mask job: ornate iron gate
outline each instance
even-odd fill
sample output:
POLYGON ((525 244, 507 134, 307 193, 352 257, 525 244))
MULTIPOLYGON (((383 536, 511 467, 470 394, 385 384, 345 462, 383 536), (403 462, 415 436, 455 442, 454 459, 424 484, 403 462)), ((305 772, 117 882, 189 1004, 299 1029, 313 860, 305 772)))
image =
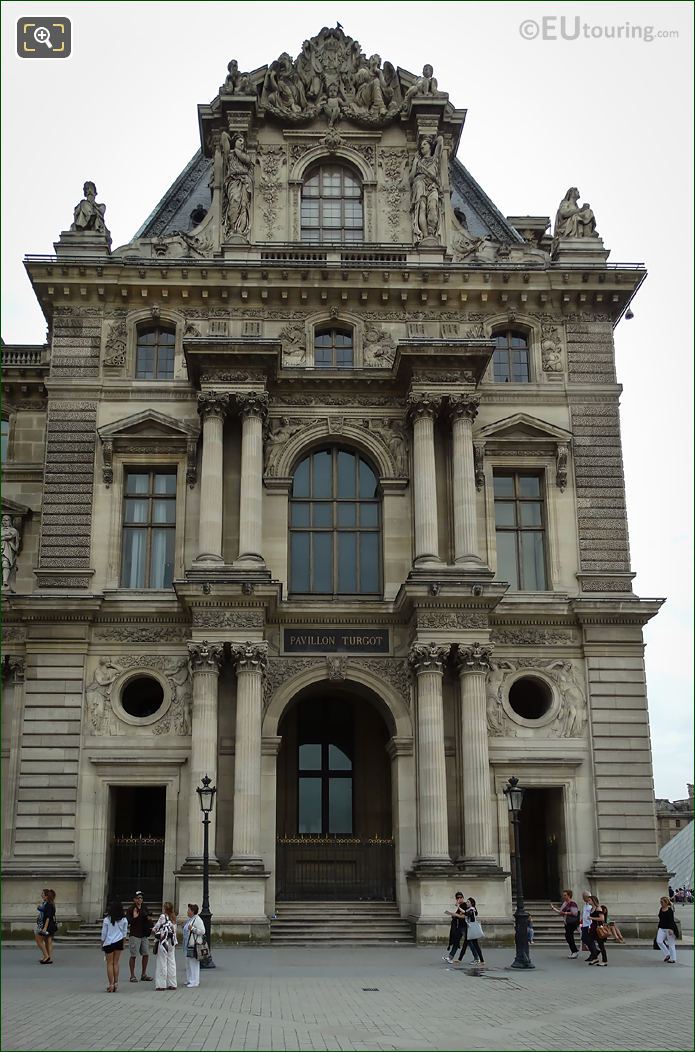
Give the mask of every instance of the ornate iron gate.
POLYGON ((395 864, 394 841, 390 838, 326 837, 296 836, 278 838, 276 859, 277 873, 276 898, 282 901, 310 899, 319 900, 362 900, 395 901, 395 864))
POLYGON ((165 838, 145 835, 113 836, 111 842, 111 859, 108 898, 118 898, 127 903, 131 900, 136 890, 142 890, 146 903, 160 903, 162 898, 164 867, 164 852, 165 838))

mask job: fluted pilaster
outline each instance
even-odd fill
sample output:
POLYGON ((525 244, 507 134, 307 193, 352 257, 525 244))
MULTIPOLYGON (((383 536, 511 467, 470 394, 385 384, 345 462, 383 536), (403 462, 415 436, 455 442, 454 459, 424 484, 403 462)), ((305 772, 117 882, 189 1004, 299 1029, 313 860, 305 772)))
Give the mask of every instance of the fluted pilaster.
POLYGON ((242 420, 242 436, 240 492, 239 562, 264 563, 261 552, 262 538, 262 482, 263 460, 263 425, 268 409, 268 396, 266 392, 252 392, 235 396, 235 401, 242 420))
POLYGON ((203 421, 203 441, 201 471, 198 551, 196 562, 222 563, 223 475, 223 437, 224 421, 230 403, 226 394, 211 391, 198 394, 198 411, 203 421))
POLYGON ((261 738, 263 677, 267 666, 267 643, 263 642, 232 643, 231 652, 236 669, 237 681, 233 825, 233 852, 229 868, 237 872, 252 872, 262 870, 263 864, 260 853, 261 833, 261 738))
POLYGON ((442 400, 438 396, 411 393, 408 399, 408 411, 413 427, 413 479, 415 538, 414 566, 440 561, 439 553, 436 478, 436 463, 434 441, 434 421, 442 400))
MULTIPOLYGON (((189 844, 186 865, 201 865, 203 853, 203 828, 195 790, 206 774, 216 785, 217 773, 218 730, 218 685, 219 673, 223 658, 223 644, 203 641, 188 643, 192 675, 192 712, 190 769, 191 785, 191 796, 189 802, 189 844)), ((212 813, 209 830, 209 853, 213 865, 217 865, 215 850, 215 833, 216 829, 215 812, 212 813)))
POLYGON ((486 676, 489 671, 492 646, 475 643, 470 646, 459 646, 457 656, 461 713, 461 752, 463 776, 464 832, 464 861, 468 868, 494 868, 496 864, 493 851, 489 757, 486 712, 486 676))
POLYGON ((448 867, 451 863, 448 846, 448 830, 442 684, 444 663, 451 647, 434 644, 415 644, 409 652, 409 663, 416 677, 417 693, 416 703, 418 842, 417 868, 434 870, 448 867))
POLYGON ((478 551, 476 504, 476 481, 472 429, 472 425, 478 411, 479 399, 468 395, 460 395, 449 399, 449 416, 452 428, 452 443, 453 447, 452 474, 454 524, 454 560, 457 565, 479 568, 482 564, 478 551))

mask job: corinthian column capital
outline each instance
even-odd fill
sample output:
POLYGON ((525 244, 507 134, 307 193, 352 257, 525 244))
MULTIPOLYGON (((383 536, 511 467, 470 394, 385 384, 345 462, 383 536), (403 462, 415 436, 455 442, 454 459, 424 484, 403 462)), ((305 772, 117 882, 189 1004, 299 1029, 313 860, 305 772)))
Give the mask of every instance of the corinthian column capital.
POLYGON ((412 421, 424 417, 429 417, 434 419, 439 411, 442 401, 441 396, 424 392, 419 393, 411 392, 408 396, 406 404, 408 415, 412 421))
POLYGON ((231 649, 232 659, 236 667, 237 672, 250 671, 264 674, 267 668, 268 643, 264 642, 231 643, 231 649))
POLYGON ((480 398, 469 395, 456 395, 449 397, 448 403, 448 415, 452 421, 460 417, 465 417, 473 421, 477 415, 480 403, 480 398))
POLYGON ((434 643, 427 644, 415 644, 411 646, 408 657, 408 661, 410 666, 416 674, 427 672, 442 672, 444 664, 451 650, 450 645, 442 645, 434 643))
POLYGON ((226 416, 229 406, 229 396, 224 393, 212 391, 206 391, 198 394, 197 405, 198 412, 203 419, 207 417, 216 416, 222 419, 226 416))
POLYGON ((257 416, 262 420, 266 419, 268 411, 269 399, 267 392, 263 391, 254 391, 245 393, 238 393, 233 396, 239 414, 243 417, 257 416))
POLYGON ((218 674, 223 660, 223 643, 215 642, 211 643, 204 639, 202 642, 188 642, 188 648, 192 671, 193 673, 202 672, 218 674))
POLYGON ((456 657, 456 664, 460 674, 476 672, 486 674, 490 669, 490 661, 494 646, 490 644, 482 645, 476 642, 471 645, 459 645, 456 657))

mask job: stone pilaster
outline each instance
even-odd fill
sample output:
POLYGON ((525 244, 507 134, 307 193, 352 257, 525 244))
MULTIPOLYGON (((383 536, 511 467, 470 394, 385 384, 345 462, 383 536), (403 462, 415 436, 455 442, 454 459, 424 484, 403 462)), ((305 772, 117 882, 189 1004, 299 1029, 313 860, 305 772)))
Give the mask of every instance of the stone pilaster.
POLYGON ((486 677, 490 667, 490 656, 494 647, 475 643, 471 646, 459 646, 457 654, 461 713, 461 756, 463 783, 464 836, 464 862, 467 870, 473 871, 497 869, 492 843, 491 800, 489 757, 486 712, 486 677))
POLYGON ((409 663, 415 674, 417 687, 416 698, 418 843, 417 870, 436 871, 450 867, 451 863, 448 847, 448 829, 442 686, 444 663, 450 651, 449 645, 413 644, 409 654, 409 663))
POLYGON ((262 542, 262 485, 263 463, 263 425, 268 409, 268 395, 264 392, 252 392, 234 397, 242 419, 239 548, 238 562, 263 564, 263 557, 260 550, 262 542))
POLYGON ((263 642, 232 643, 232 657, 236 667, 237 683, 233 823, 233 851, 229 866, 233 872, 242 873, 262 872, 264 868, 261 856, 261 759, 262 741, 261 737, 263 676, 267 667, 267 643, 263 642))
POLYGON ((199 532, 197 562, 223 564, 222 545, 223 497, 223 438, 224 420, 228 410, 229 400, 226 394, 210 391, 201 393, 198 397, 198 411, 203 421, 203 441, 201 471, 199 532))
POLYGON ((475 467, 472 434, 472 425, 478 411, 479 399, 475 397, 460 395, 449 399, 449 413, 452 429, 453 456, 452 460, 453 480, 454 544, 454 563, 464 568, 478 569, 483 565, 478 553, 475 467))
MULTIPOLYGON (((188 643, 192 674, 192 711, 190 772, 191 790, 189 805, 189 845, 185 867, 202 865, 203 845, 203 826, 195 789, 207 774, 215 785, 217 777, 218 728, 218 677, 223 658, 223 643, 203 641, 188 643)), ((216 815, 213 810, 209 830, 209 852, 211 864, 217 866, 215 847, 216 815)))
POLYGON ((408 399, 408 411, 413 427, 413 479, 415 538, 415 549, 414 566, 440 562, 439 552, 436 481, 436 463, 434 443, 434 421, 442 400, 438 396, 411 393, 408 399))

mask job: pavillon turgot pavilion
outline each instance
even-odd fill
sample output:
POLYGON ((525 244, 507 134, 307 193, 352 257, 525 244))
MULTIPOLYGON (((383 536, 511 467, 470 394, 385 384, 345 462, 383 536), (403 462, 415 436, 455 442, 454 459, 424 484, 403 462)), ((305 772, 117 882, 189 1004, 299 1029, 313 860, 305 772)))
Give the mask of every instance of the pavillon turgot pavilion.
POLYGON ((456 157, 467 111, 455 108, 428 65, 419 76, 365 53, 341 28, 321 29, 293 59, 287 54, 248 74, 233 61, 214 101, 198 107, 201 147, 130 242, 114 250, 95 184, 90 182, 51 255, 27 255, 26 268, 49 330, 46 346, 4 345, 3 489, 3 921, 6 932, 33 928, 39 888, 53 887, 65 926, 101 918, 108 894, 199 902, 203 828, 195 788, 207 773, 218 788, 211 829, 211 902, 216 932, 265 942, 285 902, 391 902, 421 942, 446 934, 444 910, 458 887, 475 896, 489 933, 510 936, 513 902, 510 827, 503 788, 512 774, 527 788, 521 820, 525 892, 532 903, 589 887, 612 906, 625 931, 649 927, 667 876, 657 850, 642 630, 661 602, 634 595, 629 557, 613 332, 646 274, 642 265, 610 263, 592 211, 570 187, 555 217, 503 216, 456 157))

